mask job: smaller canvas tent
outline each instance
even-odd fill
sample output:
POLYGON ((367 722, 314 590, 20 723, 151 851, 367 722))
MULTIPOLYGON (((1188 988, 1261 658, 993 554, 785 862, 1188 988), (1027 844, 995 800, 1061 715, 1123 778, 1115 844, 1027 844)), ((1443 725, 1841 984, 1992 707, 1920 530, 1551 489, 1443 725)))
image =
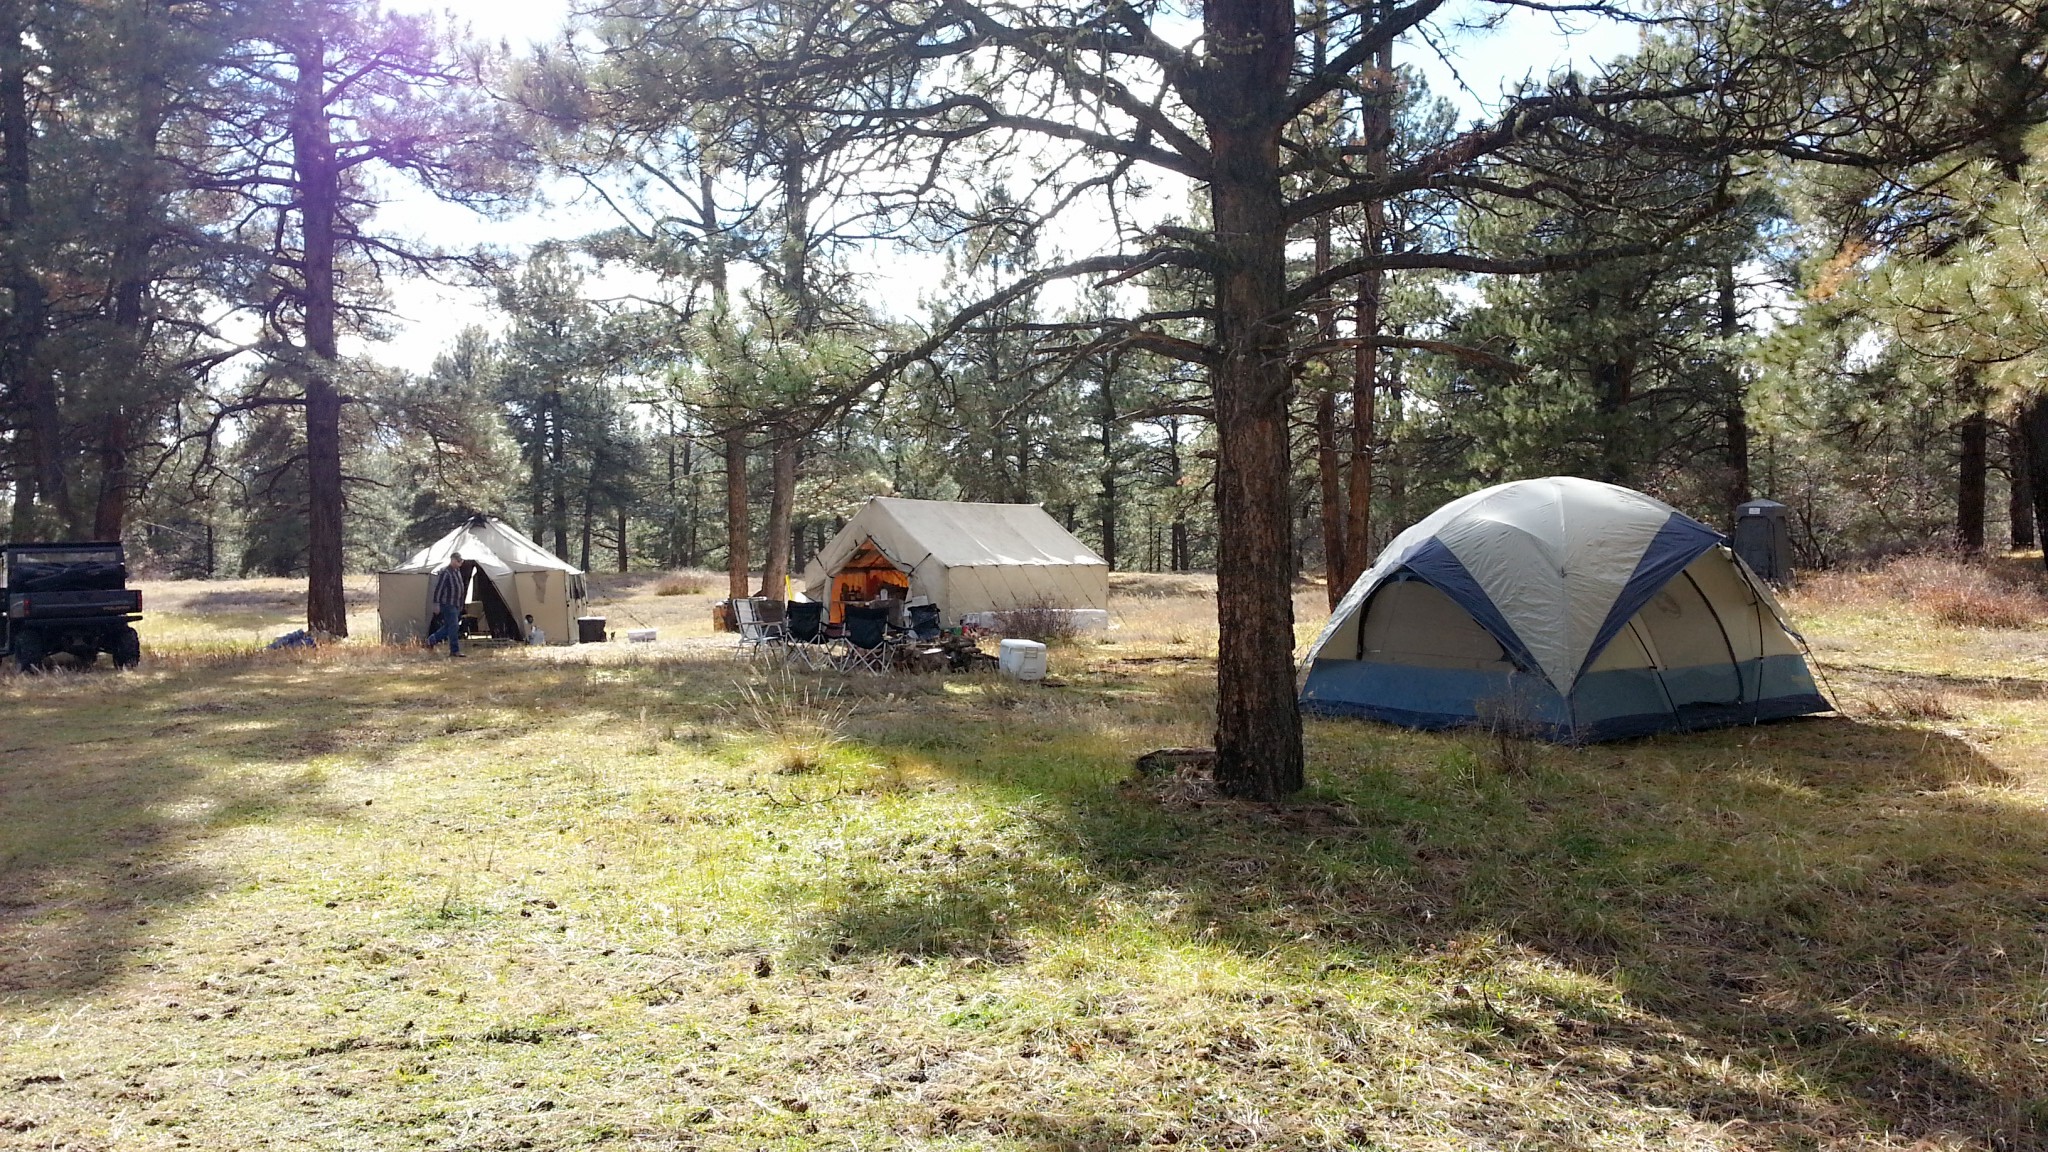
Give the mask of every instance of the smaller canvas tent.
POLYGON ((1723 535, 1644 494, 1595 481, 1557 477, 1495 486, 1453 501, 1398 536, 1342 599, 1305 659, 1301 708, 1312 713, 1361 716, 1413 727, 1438 728, 1509 721, 1555 739, 1594 740, 1803 715, 1831 709, 1814 684, 1799 643, 1766 586, 1733 555, 1723 535))
POLYGON ((519 640, 527 638, 524 617, 529 614, 550 644, 570 644, 576 641, 576 618, 583 613, 584 575, 499 519, 478 515, 396 567, 379 574, 379 601, 382 635, 387 642, 400 643, 422 640, 433 625, 430 598, 433 579, 452 554, 461 554, 469 579, 468 614, 478 616, 490 636, 519 640))
POLYGON ((1089 613, 1107 624, 1108 567, 1105 561, 1062 527, 1038 505, 932 501, 877 497, 866 503, 820 551, 803 574, 806 595, 829 604, 830 619, 838 620, 845 601, 874 599, 886 588, 902 589, 907 599, 924 599, 938 605, 948 623, 972 614, 1041 607, 1089 613))

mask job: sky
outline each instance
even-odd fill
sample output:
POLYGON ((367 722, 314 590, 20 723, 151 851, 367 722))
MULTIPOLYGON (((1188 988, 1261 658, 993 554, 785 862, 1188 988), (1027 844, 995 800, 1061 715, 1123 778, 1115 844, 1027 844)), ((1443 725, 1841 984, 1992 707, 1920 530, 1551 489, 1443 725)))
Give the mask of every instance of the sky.
MULTIPOLYGON (((1413 37, 1396 46, 1396 62, 1419 67, 1434 92, 1453 101, 1467 120, 1485 115, 1515 83, 1570 65, 1585 70, 1632 49, 1637 31, 1581 14, 1550 15, 1516 7, 1499 28, 1481 31, 1462 28, 1459 13, 1481 8, 1468 0, 1453 0, 1430 32, 1430 44, 1413 37)), ((599 207, 574 201, 567 188, 554 189, 557 204, 508 219, 491 219, 415 191, 396 188, 378 218, 381 226, 453 249, 492 245, 517 253, 543 240, 572 238, 606 226, 611 218, 599 207)), ((393 313, 387 338, 343 349, 402 369, 424 372, 461 329, 472 324, 498 327, 489 294, 483 290, 450 286, 415 277, 391 284, 393 313)), ((434 13, 468 25, 479 37, 507 41, 516 49, 555 37, 567 15, 567 0, 386 0, 393 9, 434 13)), ((891 259, 901 284, 880 284, 880 297, 910 303, 936 285, 936 262, 891 259)), ((626 279, 593 282, 595 292, 621 294, 637 287, 626 279)))

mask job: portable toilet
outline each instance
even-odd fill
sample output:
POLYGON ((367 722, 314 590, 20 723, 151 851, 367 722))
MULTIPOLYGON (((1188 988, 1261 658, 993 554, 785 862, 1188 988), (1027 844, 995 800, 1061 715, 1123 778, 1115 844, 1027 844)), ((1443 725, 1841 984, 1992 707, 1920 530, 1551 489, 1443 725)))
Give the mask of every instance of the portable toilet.
POLYGON ((1732 535, 1732 549, 1760 578, 1778 585, 1789 583, 1793 575, 1793 559, 1788 506, 1773 500, 1759 498, 1737 506, 1732 535))

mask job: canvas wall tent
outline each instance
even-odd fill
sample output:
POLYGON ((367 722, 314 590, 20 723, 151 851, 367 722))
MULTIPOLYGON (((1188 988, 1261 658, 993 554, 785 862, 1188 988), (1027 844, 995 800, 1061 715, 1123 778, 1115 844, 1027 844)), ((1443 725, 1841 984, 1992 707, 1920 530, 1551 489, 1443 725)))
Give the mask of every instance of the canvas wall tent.
POLYGON ((902 588, 910 599, 924 598, 938 605, 948 623, 970 614, 1041 606, 1099 613, 1106 624, 1108 569, 1106 562, 1062 527, 1038 505, 931 501, 876 497, 861 508, 807 566, 804 577, 806 595, 829 603, 831 619, 837 621, 844 601, 871 599, 885 587, 902 588))
POLYGON ((1721 534, 1648 496, 1611 484, 1562 477, 1502 484, 1453 501, 1397 537, 1344 597, 1306 656, 1300 706, 1310 713, 1363 716, 1413 727, 1439 728, 1509 720, 1552 739, 1591 740, 1788 717, 1829 710, 1804 660, 1801 645, 1764 583, 1736 559, 1721 534))
POLYGON ((433 579, 452 553, 462 555, 469 578, 468 600, 489 635, 523 641, 526 637, 524 618, 529 613, 550 644, 570 644, 576 641, 576 618, 583 613, 584 574, 495 517, 476 516, 395 568, 379 574, 379 602, 382 634, 387 642, 400 643, 422 640, 433 624, 429 602, 433 579))

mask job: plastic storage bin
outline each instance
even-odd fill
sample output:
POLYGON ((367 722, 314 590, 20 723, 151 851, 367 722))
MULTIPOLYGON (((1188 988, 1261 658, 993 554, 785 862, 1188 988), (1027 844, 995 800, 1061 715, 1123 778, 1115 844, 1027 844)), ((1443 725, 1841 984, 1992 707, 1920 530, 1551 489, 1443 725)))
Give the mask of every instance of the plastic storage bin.
POLYGON ((1034 641, 1019 639, 1003 639, 999 646, 999 668, 1004 675, 1023 681, 1036 681, 1045 677, 1047 670, 1047 650, 1045 645, 1034 641))

